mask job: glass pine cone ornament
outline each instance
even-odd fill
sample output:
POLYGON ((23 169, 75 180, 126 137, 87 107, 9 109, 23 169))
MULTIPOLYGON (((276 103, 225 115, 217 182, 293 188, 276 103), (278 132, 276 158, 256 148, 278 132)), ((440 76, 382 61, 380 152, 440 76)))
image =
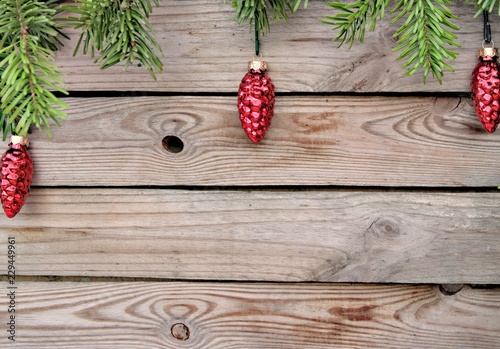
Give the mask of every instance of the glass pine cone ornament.
POLYGON ((12 135, 8 150, 3 155, 1 161, 1 191, 0 196, 3 209, 8 218, 12 218, 20 211, 28 196, 33 174, 33 166, 31 157, 27 149, 29 143, 27 137, 13 136, 12 135))
POLYGON ((242 126, 248 137, 252 142, 257 143, 261 141, 265 136, 271 123, 274 113, 275 95, 274 86, 271 80, 267 75, 267 63, 263 61, 250 61, 248 71, 240 83, 238 95, 238 105, 239 115, 242 126))
POLYGON ((497 49, 492 48, 483 48, 479 50, 479 61, 472 73, 471 87, 472 99, 474 103, 476 114, 478 119, 486 130, 491 133, 495 131, 499 123, 500 97, 500 88, 499 65, 497 59, 497 49))

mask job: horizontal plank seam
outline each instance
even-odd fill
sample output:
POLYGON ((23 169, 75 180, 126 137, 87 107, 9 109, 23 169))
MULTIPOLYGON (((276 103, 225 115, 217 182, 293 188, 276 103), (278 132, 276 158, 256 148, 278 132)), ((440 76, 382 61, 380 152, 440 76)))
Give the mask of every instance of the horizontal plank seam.
MULTIPOLYGON (((433 286, 438 287, 442 284, 436 283, 391 283, 387 282, 383 283, 364 282, 328 282, 308 281, 292 282, 288 281, 244 280, 221 279, 217 280, 211 279, 186 279, 164 278, 140 277, 98 277, 76 276, 25 275, 16 276, 16 282, 20 283, 25 282, 77 282, 81 283, 94 282, 136 282, 179 283, 199 283, 222 284, 271 284, 282 285, 315 284, 324 286, 333 285, 357 285, 380 286, 433 286), (40 278, 45 278, 48 280, 40 280, 40 278)), ((500 289, 500 284, 465 284, 474 289, 500 289)), ((0 283, 7 282, 7 275, 0 273, 0 283)))
POLYGON ((390 186, 363 186, 317 185, 295 185, 243 186, 239 185, 231 186, 209 185, 173 186, 151 185, 124 186, 116 185, 101 186, 31 186, 32 189, 114 189, 119 190, 128 189, 175 190, 198 191, 293 191, 323 191, 327 192, 344 191, 355 191, 370 192, 375 191, 396 192, 411 192, 422 193, 426 192, 439 193, 498 193, 500 196, 500 190, 496 187, 449 187, 445 186, 437 187, 401 186, 396 187, 390 186))
MULTIPOLYGON (((104 98, 137 97, 175 97, 182 96, 205 97, 233 97, 237 96, 237 85, 234 92, 193 92, 171 91, 149 91, 145 90, 139 91, 132 90, 128 91, 108 90, 82 91, 68 91, 68 95, 57 92, 53 92, 57 97, 62 99, 67 98, 104 98)), ((362 92, 344 92, 340 91, 336 92, 297 92, 276 92, 276 97, 298 97, 302 96, 313 97, 332 97, 336 96, 355 97, 368 97, 372 96, 379 97, 395 97, 393 98, 410 97, 457 98, 457 97, 470 98, 472 94, 458 91, 454 92, 362 92)))

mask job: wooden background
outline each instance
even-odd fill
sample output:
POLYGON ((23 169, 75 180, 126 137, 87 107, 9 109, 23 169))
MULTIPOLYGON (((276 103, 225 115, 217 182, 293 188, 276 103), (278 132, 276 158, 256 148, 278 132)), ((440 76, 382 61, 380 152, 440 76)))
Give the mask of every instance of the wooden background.
MULTIPOLYGON (((237 26, 231 6, 215 0, 162 0, 151 18, 164 52, 165 71, 154 82, 143 67, 133 66, 125 73, 120 66, 102 71, 86 56, 71 57, 77 34, 56 56, 70 91, 68 117, 60 128, 54 128, 52 141, 36 130, 30 138, 36 172, 32 192, 25 207, 15 219, 0 218, 0 271, 3 291, 0 300, 0 348, 500 348, 500 192, 500 133, 488 134, 475 118, 468 86, 482 38, 482 18, 473 18, 473 6, 459 5, 451 7, 458 16, 460 54, 454 65, 456 72, 445 74, 443 86, 431 78, 425 86, 420 75, 405 78, 393 51, 395 27, 384 21, 353 48, 336 48, 331 29, 317 21, 332 11, 321 1, 311 1, 307 10, 296 13, 287 25, 273 23, 271 33, 262 39, 261 49, 278 92, 274 122, 264 142, 252 145, 241 128, 236 108, 236 90, 254 53, 253 36, 247 26, 237 26), (7 252, 8 236, 16 239, 16 342, 8 341, 7 252), (183 149, 165 144, 174 136, 181 140, 183 149)), ((500 36, 500 19, 492 14, 493 39, 500 36)))

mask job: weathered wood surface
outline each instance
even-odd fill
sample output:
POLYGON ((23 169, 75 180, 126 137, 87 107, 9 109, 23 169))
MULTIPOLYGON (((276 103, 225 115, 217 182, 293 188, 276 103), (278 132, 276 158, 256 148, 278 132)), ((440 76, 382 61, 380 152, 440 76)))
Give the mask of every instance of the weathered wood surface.
MULTIPOLYGON (((7 236, 16 238, 16 343, 8 341, 7 321, 9 296, 0 297, 0 348, 260 348, 468 348, 500 348, 500 289, 476 289, 466 286, 454 296, 444 296, 435 285, 340 285, 327 282, 470 284, 500 284, 500 192, 479 189, 500 185, 500 134, 487 134, 476 121, 470 99, 457 97, 469 91, 469 80, 482 39, 482 18, 473 19, 473 6, 453 5, 453 10, 459 17, 460 56, 454 64, 457 73, 446 73, 442 87, 432 79, 424 86, 421 75, 405 77, 393 49, 395 27, 380 21, 376 32, 367 34, 365 44, 337 49, 330 28, 317 22, 332 11, 321 0, 311 1, 308 9, 293 16, 288 25, 272 24, 271 34, 261 39, 261 49, 279 93, 272 127, 263 143, 253 146, 241 129, 236 110, 236 91, 254 50, 252 31, 236 24, 230 4, 211 0, 161 0, 151 19, 164 51, 165 70, 154 82, 144 68, 135 65, 122 74, 120 65, 102 72, 89 56, 71 57, 77 35, 56 55, 70 91, 125 91, 134 97, 96 98, 69 98, 69 119, 53 131, 53 141, 37 130, 30 136, 35 167, 34 189, 21 213, 13 220, 0 215, 0 274, 5 287, 7 236), (162 141, 165 136, 178 136, 185 146, 179 154, 165 150, 162 141), (386 96, 335 96, 337 92, 389 92, 386 96), (450 98, 415 97, 418 92, 456 93, 450 98), (30 282, 41 275, 63 278, 66 282, 30 282), (470 187, 477 192, 439 191, 438 187, 470 187), (295 187, 314 186, 313 190, 271 189, 282 184, 295 187), (394 92, 414 93, 414 97, 386 97, 394 92), (244 186, 238 190, 215 190, 219 187, 244 186), (285 92, 308 92, 311 96, 289 95, 285 92), (133 186, 158 186, 177 189, 137 188, 133 186), (164 278, 191 282, 156 282, 164 278), (101 282, 116 277, 130 281, 101 282), (179 186, 195 187, 199 190, 180 190, 179 186), (409 191, 402 188, 419 187, 422 191, 409 191), (307 282, 295 285, 275 282, 307 282), (382 188, 375 190, 360 189, 368 186, 382 188), (149 282, 130 282, 135 277, 149 282), (276 283, 252 283, 248 281, 271 281, 276 283), (346 190, 323 186, 346 186, 346 190), (175 96, 175 91, 193 95, 175 96)), ((494 38, 500 34, 499 19, 491 15, 494 38)))
MULTIPOLYGON (((5 330, 0 341, 0 345, 12 348, 125 348, 145 349, 156 348, 225 348, 309 348, 371 348, 395 349, 406 348, 448 348, 461 349, 498 348, 500 341, 500 289, 472 289, 466 286, 457 294, 450 296, 442 295, 436 286, 396 286, 354 285, 182 283, 133 282, 109 283, 64 283, 20 282, 16 291, 19 306, 16 312, 17 326, 16 343, 8 342, 5 330)), ((0 297, 0 309, 7 309, 7 297, 0 297)), ((3 320, 0 329, 7 326, 3 320)))
MULTIPOLYGON (((477 49, 481 47, 482 37, 482 17, 474 18, 475 9, 470 5, 461 4, 450 7, 461 19, 454 22, 461 28, 457 33, 462 47, 457 50, 460 54, 454 64, 456 73, 446 73, 443 85, 439 85, 434 78, 429 78, 427 85, 423 85, 420 73, 410 77, 403 76, 402 62, 396 60, 399 53, 391 51, 396 45, 393 36, 399 25, 389 25, 389 18, 379 22, 375 32, 367 33, 364 44, 355 44, 351 49, 347 47, 337 48, 338 43, 330 41, 337 35, 329 26, 319 23, 320 19, 333 14, 332 8, 326 6, 324 1, 310 1, 309 8, 294 15, 288 24, 272 24, 271 34, 261 39, 261 52, 269 63, 271 75, 279 92, 293 91, 314 92, 350 91, 355 92, 406 92, 427 91, 450 92, 468 92, 471 72, 477 61, 477 49)), ((71 56, 78 37, 73 33, 72 38, 57 55, 57 61, 66 75, 65 79, 68 90, 89 90, 184 91, 235 92, 246 70, 247 61, 253 59, 254 52, 253 35, 248 26, 239 26, 234 19, 235 14, 229 3, 211 0, 163 0, 160 7, 155 9, 151 18, 164 53, 164 71, 155 82, 144 67, 131 66, 125 74, 120 66, 101 71, 90 56, 71 56)), ((500 36, 499 16, 491 15, 493 38, 500 36)))
POLYGON ((265 139, 257 145, 251 143, 242 129, 236 108, 236 97, 177 97, 70 98, 70 117, 59 127, 53 127, 53 141, 43 133, 35 132, 31 137, 31 150, 36 166, 34 184, 41 186, 124 186, 147 185, 229 186, 306 185, 456 187, 495 187, 500 185, 500 133, 488 134, 477 121, 470 101, 466 98, 396 97, 283 97, 279 99, 272 125, 265 139), (172 135, 181 138, 185 148, 179 153, 168 152, 162 145, 162 138, 172 135))
POLYGON ((0 218, 0 251, 7 251, 7 236, 16 237, 17 269, 20 275, 100 276, 227 280, 349 282, 452 283, 500 284, 500 233, 498 226, 500 215, 500 193, 442 193, 355 191, 210 191, 139 189, 83 189, 35 189, 22 211, 15 219, 0 218))

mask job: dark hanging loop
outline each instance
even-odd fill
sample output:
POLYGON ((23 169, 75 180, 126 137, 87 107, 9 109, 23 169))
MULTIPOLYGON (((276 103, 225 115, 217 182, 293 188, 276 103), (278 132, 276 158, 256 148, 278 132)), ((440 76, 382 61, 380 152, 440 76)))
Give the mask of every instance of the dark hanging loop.
POLYGON ((258 56, 259 56, 260 51, 259 42, 259 37, 258 24, 258 20, 257 13, 255 13, 254 21, 255 39, 255 55, 258 56))
POLYGON ((489 20, 488 15, 489 14, 487 10, 484 10, 483 13, 484 24, 483 27, 483 34, 484 42, 486 43, 490 43, 491 41, 491 28, 489 20))

